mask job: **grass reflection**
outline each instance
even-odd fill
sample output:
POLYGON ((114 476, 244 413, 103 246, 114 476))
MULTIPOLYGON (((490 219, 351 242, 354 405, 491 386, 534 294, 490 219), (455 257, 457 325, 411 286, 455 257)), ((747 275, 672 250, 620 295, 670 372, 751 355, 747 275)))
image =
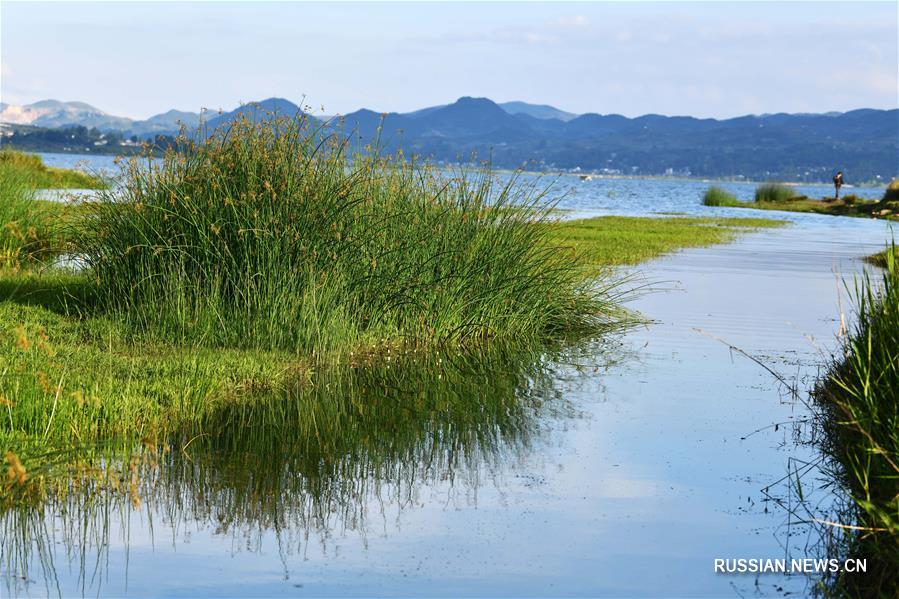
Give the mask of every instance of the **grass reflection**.
POLYGON ((11 501, 2 516, 2 563, 8 588, 14 595, 37 583, 50 591, 70 592, 76 575, 82 592, 95 592, 106 577, 124 577, 126 573, 105 571, 111 541, 128 544, 130 526, 141 526, 141 537, 151 532, 160 517, 173 531, 203 529, 239 539, 241 548, 259 549, 266 534, 274 533, 281 556, 304 550, 311 541, 327 544, 330 538, 351 531, 366 537, 372 515, 403 511, 421 503, 421 492, 431 487, 450 497, 468 498, 507 467, 521 461, 544 437, 556 418, 575 414, 559 387, 558 365, 582 356, 573 350, 521 352, 498 349, 476 355, 415 354, 316 372, 279 393, 224 406, 161 443, 147 442, 83 450, 80 475, 56 484, 49 482, 28 501, 11 501), (58 583, 57 572, 65 572, 64 581, 58 583))

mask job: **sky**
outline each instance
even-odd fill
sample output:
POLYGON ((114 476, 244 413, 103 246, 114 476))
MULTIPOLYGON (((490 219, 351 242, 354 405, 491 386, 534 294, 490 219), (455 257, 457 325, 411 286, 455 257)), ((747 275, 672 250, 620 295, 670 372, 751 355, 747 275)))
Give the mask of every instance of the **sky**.
POLYGON ((363 107, 379 111, 409 111, 470 96, 548 104, 573 112, 686 115, 717 118, 775 112, 820 112, 899 107, 898 2, 580 3, 374 3, 113 2, 93 3, 4 2, 0 3, 0 101, 19 105, 47 98, 84 101, 114 115, 143 118, 169 110, 232 109, 244 102, 280 96, 327 114, 347 113, 363 107))

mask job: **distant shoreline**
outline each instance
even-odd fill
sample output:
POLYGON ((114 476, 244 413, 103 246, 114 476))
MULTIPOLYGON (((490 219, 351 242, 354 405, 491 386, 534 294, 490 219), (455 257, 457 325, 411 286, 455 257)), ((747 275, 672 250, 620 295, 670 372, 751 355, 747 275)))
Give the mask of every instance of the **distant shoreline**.
MULTIPOLYGON (((789 181, 773 179, 768 181, 729 177, 695 177, 671 175, 645 174, 632 175, 622 174, 600 174, 587 172, 581 173, 549 170, 541 171, 506 168, 495 168, 492 172, 507 174, 515 173, 532 176, 555 177, 560 176, 577 178, 588 175, 591 179, 626 180, 636 180, 640 179, 666 181, 683 181, 712 183, 734 183, 752 185, 773 181, 792 186, 815 185, 828 185, 831 181, 789 181)), ((8 146, 18 151, 40 154, 64 154, 68 155, 121 157, 128 158, 141 155, 140 148, 135 148, 133 153, 101 151, 82 151, 51 149, 42 150, 26 149, 8 146)), ((889 180, 877 183, 868 181, 854 184, 844 184, 843 189, 862 188, 867 189, 885 187, 889 184, 889 180)), ((434 164, 439 167, 448 169, 461 167, 478 168, 479 165, 459 163, 449 164, 434 164)), ((154 153, 153 156, 160 156, 160 153, 154 153)))

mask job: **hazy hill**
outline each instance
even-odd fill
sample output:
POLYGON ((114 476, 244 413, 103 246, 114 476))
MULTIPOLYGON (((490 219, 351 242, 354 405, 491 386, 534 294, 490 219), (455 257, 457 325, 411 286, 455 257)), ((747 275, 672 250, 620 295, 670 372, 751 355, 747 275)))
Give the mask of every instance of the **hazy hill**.
POLYGON ((197 128, 201 121, 201 116, 197 113, 176 110, 172 109, 164 113, 153 116, 143 121, 134 121, 127 132, 141 136, 160 133, 168 133, 173 131, 179 129, 182 124, 189 130, 193 130, 197 128))
POLYGON ((79 126, 98 129, 102 131, 117 131, 127 135, 137 135, 141 136, 174 131, 178 129, 182 123, 190 128, 194 128, 199 124, 200 114, 173 110, 142 120, 135 120, 125 117, 114 116, 83 102, 65 102, 54 100, 43 100, 31 104, 23 105, 14 105, 3 103, 0 107, 0 122, 12 124, 52 128, 79 126))
POLYGON ((261 101, 249 102, 240 106, 234 110, 213 116, 207 114, 206 129, 210 132, 222 127, 241 116, 245 116, 252 122, 263 121, 281 117, 294 117, 303 114, 302 108, 290 101, 282 98, 269 98, 261 101))
POLYGON ((563 111, 549 105, 543 105, 533 104, 517 101, 498 103, 502 109, 510 114, 525 114, 535 118, 544 120, 551 119, 567 122, 577 117, 579 115, 569 112, 563 111))
POLYGON ((0 121, 15 124, 30 125, 50 128, 73 125, 80 125, 90 127, 121 129, 127 128, 132 123, 131 119, 113 116, 85 103, 79 102, 63 102, 55 100, 44 100, 31 104, 20 106, 3 104, 0 113, 0 121))

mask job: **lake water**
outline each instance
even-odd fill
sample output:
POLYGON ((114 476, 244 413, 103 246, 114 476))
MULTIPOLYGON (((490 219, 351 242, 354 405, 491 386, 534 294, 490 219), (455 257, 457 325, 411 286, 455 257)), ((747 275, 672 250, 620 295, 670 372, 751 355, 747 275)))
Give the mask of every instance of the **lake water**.
MULTIPOLYGON (((731 214, 734 209, 711 209, 702 205, 702 197, 708 186, 715 185, 726 190, 742 201, 752 201, 757 183, 747 182, 711 182, 698 180, 653 178, 596 178, 590 181, 582 181, 576 176, 543 175, 540 179, 544 185, 552 185, 551 197, 559 202, 558 207, 571 211, 574 216, 586 216, 610 214, 625 215, 644 215, 650 213, 680 213, 692 215, 731 214)), ((113 156, 42 153, 42 158, 49 166, 78 169, 108 177, 115 177, 120 172, 113 156)), ((833 196, 832 185, 797 185, 793 188, 800 194, 813 198, 833 196)), ((883 187, 857 187, 843 187, 843 194, 853 193, 863 198, 878 199, 883 195, 883 187)), ((746 211, 737 210, 736 213, 746 215, 746 211)), ((525 175, 524 179, 532 179, 533 175, 525 175)))
MULTIPOLYGON (((665 289, 631 302, 652 323, 610 338, 540 356, 424 357, 316 376, 311 387, 242 411, 222 414, 210 438, 179 441, 141 481, 139 506, 117 498, 72 499, 31 512, 4 515, 2 566, 8 591, 22 595, 177 596, 616 596, 725 597, 807 595, 812 578, 779 574, 715 574, 714 558, 815 558, 814 535, 773 499, 790 497, 783 479, 791 462, 815 456, 794 434, 808 412, 765 369, 730 346, 759 359, 805 392, 837 346, 840 308, 847 302, 840 280, 865 269, 860 258, 881 249, 891 233, 883 221, 703 207, 700 198, 707 184, 693 181, 613 179, 585 182, 564 178, 561 206, 582 214, 686 214, 759 216, 790 219, 791 227, 748 233, 729 245, 682 251, 638 267, 639 277, 665 289)), ((752 185, 724 184, 744 200, 752 196, 752 185)), ((800 191, 825 196, 828 187, 800 191)))

